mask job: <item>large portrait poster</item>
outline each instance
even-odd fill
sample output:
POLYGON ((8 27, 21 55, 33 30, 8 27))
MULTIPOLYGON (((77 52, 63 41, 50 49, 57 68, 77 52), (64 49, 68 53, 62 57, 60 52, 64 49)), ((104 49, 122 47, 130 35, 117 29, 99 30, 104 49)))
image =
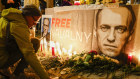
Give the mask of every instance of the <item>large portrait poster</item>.
POLYGON ((139 5, 122 5, 114 7, 109 6, 97 5, 79 5, 81 6, 60 7, 56 7, 52 9, 52 13, 48 12, 51 10, 47 10, 46 8, 46 14, 51 14, 53 15, 51 27, 51 38, 52 40, 60 43, 62 48, 64 48, 69 49, 71 45, 72 46, 72 50, 80 53, 83 51, 89 51, 94 50, 101 54, 117 59, 123 63, 127 63, 128 55, 133 55, 134 61, 135 63, 138 60, 134 60, 139 58, 139 49, 140 45, 139 40, 140 39, 139 28, 140 24, 138 23, 139 21, 140 16, 139 5))

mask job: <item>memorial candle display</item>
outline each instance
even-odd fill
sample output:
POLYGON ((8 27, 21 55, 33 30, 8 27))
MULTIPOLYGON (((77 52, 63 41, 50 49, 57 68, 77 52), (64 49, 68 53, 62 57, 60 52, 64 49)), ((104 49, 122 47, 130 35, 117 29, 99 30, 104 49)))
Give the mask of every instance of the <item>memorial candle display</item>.
POLYGON ((40 50, 41 48, 41 52, 43 56, 47 56, 51 54, 51 56, 58 56, 61 60, 65 60, 71 58, 72 56, 77 54, 76 51, 71 50, 73 49, 71 44, 69 47, 69 49, 65 49, 64 47, 60 47, 60 44, 57 42, 52 41, 48 42, 50 43, 46 42, 46 39, 42 39, 40 45, 41 45, 40 50), (47 49, 48 47, 49 45, 49 50, 47 49), (48 53, 48 54, 47 55, 47 53, 48 53))

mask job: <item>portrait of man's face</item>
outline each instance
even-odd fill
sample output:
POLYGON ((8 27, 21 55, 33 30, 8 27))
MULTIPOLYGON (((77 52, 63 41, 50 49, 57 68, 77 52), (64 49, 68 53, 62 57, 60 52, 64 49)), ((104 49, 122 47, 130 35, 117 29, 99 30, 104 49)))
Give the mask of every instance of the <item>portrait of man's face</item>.
POLYGON ((44 34, 46 35, 49 29, 49 18, 44 18, 43 27, 44 34))
POLYGON ((110 9, 108 8, 104 9, 99 13, 97 27, 97 40, 99 47, 100 51, 104 54, 111 57, 115 57, 119 55, 128 38, 129 34, 129 25, 132 18, 131 19, 131 15, 128 9, 124 7, 119 7, 121 8, 114 8, 110 9))

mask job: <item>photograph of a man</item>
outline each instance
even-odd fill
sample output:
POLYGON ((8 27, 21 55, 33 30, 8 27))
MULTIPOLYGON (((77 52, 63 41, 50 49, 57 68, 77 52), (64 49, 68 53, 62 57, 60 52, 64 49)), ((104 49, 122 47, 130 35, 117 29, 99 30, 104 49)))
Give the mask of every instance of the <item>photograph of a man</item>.
POLYGON ((121 6, 118 8, 105 8, 101 10, 100 9, 97 13, 96 20, 97 21, 96 24, 97 40, 98 45, 100 53, 110 57, 115 58, 119 60, 123 59, 124 63, 125 61, 126 63, 127 57, 124 52, 125 47, 127 43, 131 40, 131 36, 134 31, 134 28, 135 16, 131 6, 121 6))
POLYGON ((42 38, 46 38, 46 41, 50 41, 50 34, 51 26, 51 22, 52 16, 50 15, 42 15, 41 29, 41 34, 42 38))
POLYGON ((44 36, 48 33, 49 29, 49 26, 50 22, 49 18, 44 18, 43 21, 43 36, 44 36))

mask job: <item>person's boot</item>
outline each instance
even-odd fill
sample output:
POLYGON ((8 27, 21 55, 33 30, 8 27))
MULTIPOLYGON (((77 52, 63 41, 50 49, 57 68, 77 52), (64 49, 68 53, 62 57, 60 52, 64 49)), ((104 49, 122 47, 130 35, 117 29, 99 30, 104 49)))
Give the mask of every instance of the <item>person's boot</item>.
POLYGON ((19 73, 24 73, 24 69, 28 67, 28 65, 25 60, 23 57, 20 62, 18 64, 14 72, 12 73, 16 75, 14 76, 19 76, 21 74, 19 73))

